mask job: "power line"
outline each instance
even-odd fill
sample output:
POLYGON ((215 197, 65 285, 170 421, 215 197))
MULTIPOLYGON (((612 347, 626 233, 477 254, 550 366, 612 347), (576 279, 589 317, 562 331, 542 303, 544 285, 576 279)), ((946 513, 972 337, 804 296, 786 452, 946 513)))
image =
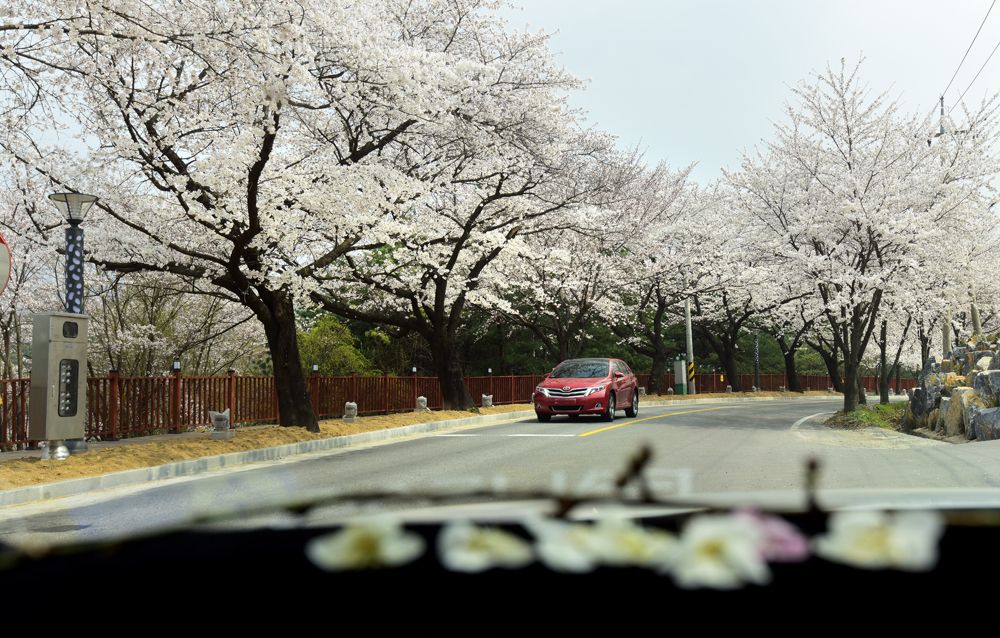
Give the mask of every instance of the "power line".
POLYGON ((972 80, 953 105, 949 110, 948 115, 961 102, 967 92, 972 86, 981 73, 1000 46, 1000 42, 999 40, 991 52, 972 80))
POLYGON ((945 95, 956 77, 968 55, 995 4, 997 0, 993 0, 985 16, 975 34, 952 77, 942 94, 945 95))

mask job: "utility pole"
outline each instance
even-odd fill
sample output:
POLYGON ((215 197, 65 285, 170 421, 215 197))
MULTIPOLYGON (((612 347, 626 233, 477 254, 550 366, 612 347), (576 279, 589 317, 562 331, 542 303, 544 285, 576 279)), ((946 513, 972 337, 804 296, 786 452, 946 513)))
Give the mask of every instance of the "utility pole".
POLYGON ((695 382, 693 377, 694 369, 694 361, 693 342, 690 307, 690 298, 686 296, 685 301, 686 344, 687 348, 688 377, 687 394, 696 394, 695 382))

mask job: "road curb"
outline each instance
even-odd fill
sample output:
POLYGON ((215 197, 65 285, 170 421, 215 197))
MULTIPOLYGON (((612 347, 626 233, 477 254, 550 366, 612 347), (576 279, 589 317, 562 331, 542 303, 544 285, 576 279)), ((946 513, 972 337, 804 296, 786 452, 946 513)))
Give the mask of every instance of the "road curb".
POLYGON ((23 504, 77 495, 103 489, 133 485, 172 478, 192 476, 221 469, 347 447, 356 445, 471 425, 482 425, 534 415, 533 411, 518 411, 437 421, 303 442, 174 462, 151 467, 128 470, 95 476, 27 486, 0 491, 0 507, 23 504))

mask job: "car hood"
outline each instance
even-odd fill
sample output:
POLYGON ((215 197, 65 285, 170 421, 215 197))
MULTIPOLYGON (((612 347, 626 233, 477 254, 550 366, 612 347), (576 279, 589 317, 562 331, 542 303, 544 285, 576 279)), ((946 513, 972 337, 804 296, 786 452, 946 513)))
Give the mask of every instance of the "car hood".
POLYGON ((540 384, 542 387, 551 388, 557 388, 568 387, 573 389, 589 387, 609 382, 608 377, 594 377, 592 378, 549 378, 540 384))

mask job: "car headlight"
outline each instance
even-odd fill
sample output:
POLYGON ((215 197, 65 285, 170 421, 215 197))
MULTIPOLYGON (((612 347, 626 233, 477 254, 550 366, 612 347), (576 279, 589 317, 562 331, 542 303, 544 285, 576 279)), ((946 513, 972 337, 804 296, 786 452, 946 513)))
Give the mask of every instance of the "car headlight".
POLYGON ((546 388, 542 387, 543 386, 539 386, 535 388, 535 392, 541 394, 545 396, 549 396, 546 388))
POLYGON ((605 385, 600 385, 602 386, 589 387, 585 396, 589 396, 592 394, 603 391, 606 387, 605 385))

